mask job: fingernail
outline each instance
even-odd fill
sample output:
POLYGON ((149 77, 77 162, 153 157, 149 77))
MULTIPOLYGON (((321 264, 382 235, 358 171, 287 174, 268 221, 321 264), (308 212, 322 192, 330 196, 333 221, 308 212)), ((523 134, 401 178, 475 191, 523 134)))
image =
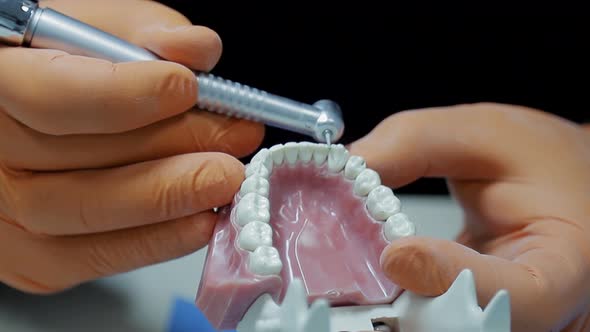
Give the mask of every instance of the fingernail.
POLYGON ((388 252, 390 249, 392 245, 390 244, 383 249, 383 250, 381 254, 379 262, 382 269, 385 270, 386 260, 388 257, 388 252))

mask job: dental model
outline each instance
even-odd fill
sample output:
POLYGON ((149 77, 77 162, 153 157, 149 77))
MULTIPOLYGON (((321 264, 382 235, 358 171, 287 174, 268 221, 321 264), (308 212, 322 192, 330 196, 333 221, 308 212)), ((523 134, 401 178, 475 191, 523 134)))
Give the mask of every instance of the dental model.
MULTIPOLYGON (((378 317, 393 317, 392 304, 409 296, 387 278, 380 269, 379 258, 382 251, 391 241, 415 234, 415 226, 401 210, 401 203, 390 188, 383 186, 378 173, 368 168, 362 157, 350 155, 344 146, 303 142, 281 144, 259 151, 245 168, 245 178, 231 205, 220 209, 220 217, 209 246, 204 269, 196 300, 197 305, 216 329, 233 329, 238 328, 239 332, 360 331, 373 330, 372 319, 378 317), (327 314, 340 313, 355 319, 359 323, 350 325, 348 320, 326 318, 327 314), (303 293, 307 301, 296 300, 303 293), (308 311, 307 302, 314 303, 308 311), (339 326, 340 322, 348 322, 346 326, 339 326)), ((408 329, 400 331, 441 331, 438 329, 408 329)), ((426 315, 434 319, 440 315, 430 310, 426 315)))
POLYGON ((281 305, 277 305, 267 294, 260 297, 250 308, 237 328, 237 332, 312 332, 360 331, 417 332, 436 332, 441 331, 464 332, 510 332, 510 305, 508 293, 504 290, 499 291, 483 311, 477 304, 474 279, 470 270, 463 270, 445 294, 435 298, 422 297, 407 291, 400 296, 393 305, 344 307, 330 308, 326 300, 316 300, 309 308, 303 283, 299 280, 293 280, 281 305))

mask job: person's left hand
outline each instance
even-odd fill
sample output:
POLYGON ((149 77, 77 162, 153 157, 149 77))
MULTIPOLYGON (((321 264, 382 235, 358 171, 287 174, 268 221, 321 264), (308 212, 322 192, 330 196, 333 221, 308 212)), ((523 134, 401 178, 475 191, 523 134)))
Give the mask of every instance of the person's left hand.
POLYGON ((370 133, 350 146, 351 154, 363 156, 369 166, 381 174, 383 183, 396 188, 424 177, 446 178, 451 193, 464 210, 465 228, 456 242, 420 236, 405 237, 395 241, 385 249, 381 257, 382 268, 387 276, 403 288, 423 296, 437 296, 444 293, 463 269, 470 269, 475 276, 480 306, 485 307, 499 289, 509 290, 512 309, 512 331, 589 331, 590 321, 590 136, 579 125, 540 111, 512 105, 483 103, 400 112, 386 119, 370 133))

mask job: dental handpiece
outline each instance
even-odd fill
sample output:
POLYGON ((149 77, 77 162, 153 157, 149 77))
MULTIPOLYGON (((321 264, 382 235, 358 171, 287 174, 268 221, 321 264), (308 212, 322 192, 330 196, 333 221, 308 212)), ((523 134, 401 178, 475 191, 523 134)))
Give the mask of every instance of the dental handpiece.
MULTIPOLYGON (((197 108, 238 118, 243 118, 297 133, 313 137, 316 141, 330 144, 339 140, 344 133, 344 124, 340 108, 335 102, 328 100, 321 100, 311 105, 295 101, 202 72, 195 72, 198 84, 198 97, 197 108)), ((37 0, 0 0, 0 42, 8 45, 61 50, 72 54, 99 58, 115 62, 162 60, 157 56, 149 51, 49 8, 40 8, 37 0)))

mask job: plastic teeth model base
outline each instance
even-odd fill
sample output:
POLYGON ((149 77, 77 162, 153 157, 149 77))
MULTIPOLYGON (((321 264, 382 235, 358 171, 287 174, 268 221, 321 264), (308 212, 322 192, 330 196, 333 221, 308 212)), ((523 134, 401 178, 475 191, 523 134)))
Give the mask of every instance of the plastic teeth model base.
POLYGON ((406 291, 392 305, 339 307, 330 309, 327 301, 321 299, 308 306, 306 293, 301 280, 293 280, 281 305, 277 305, 266 293, 253 304, 237 327, 237 332, 331 332, 354 331, 423 332, 510 332, 510 305, 508 293, 503 290, 499 291, 483 311, 476 302, 476 293, 473 275, 470 270, 464 270, 445 294, 434 298, 422 297, 406 291))

